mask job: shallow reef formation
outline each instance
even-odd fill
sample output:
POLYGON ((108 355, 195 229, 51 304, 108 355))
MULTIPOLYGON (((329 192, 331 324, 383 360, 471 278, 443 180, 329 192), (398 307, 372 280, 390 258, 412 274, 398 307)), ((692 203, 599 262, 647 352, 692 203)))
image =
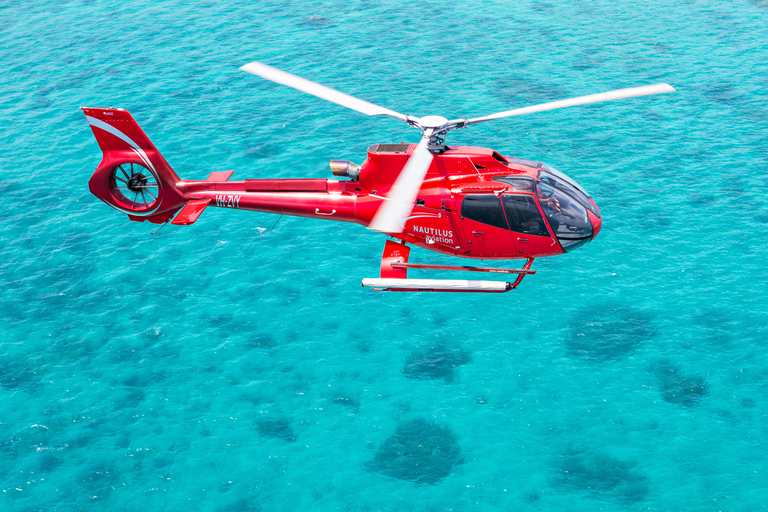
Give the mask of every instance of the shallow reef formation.
POLYGON ((462 462, 461 451, 455 436, 448 428, 423 418, 419 418, 404 422, 397 426, 394 434, 385 440, 375 455, 374 460, 365 465, 369 471, 378 472, 391 477, 420 484, 435 484, 452 472, 454 468, 462 462))
POLYGON ((325 28, 335 25, 332 21, 320 15, 312 15, 307 18, 302 20, 299 24, 312 28, 325 28))
POLYGON ((704 379, 700 376, 683 374, 678 367, 665 360, 663 360, 653 365, 652 370, 659 381, 663 398, 666 402, 688 407, 692 407, 699 403, 702 397, 708 394, 708 388, 704 379))
POLYGON ((360 402, 358 398, 353 396, 341 395, 337 395, 332 398, 333 403, 347 407, 355 413, 359 411, 360 407, 360 402))
POLYGON ((468 364, 471 360, 471 354, 462 348, 453 348, 442 345, 430 346, 427 350, 412 353, 406 362, 403 372, 407 378, 421 379, 425 380, 430 379, 435 380, 442 379, 449 383, 454 381, 456 374, 456 368, 461 365, 468 364))
POLYGON ((612 305, 597 305, 580 311, 577 315, 569 337, 566 341, 566 346, 570 354, 591 361, 603 361, 620 359, 627 356, 643 342, 655 335, 655 330, 652 324, 650 315, 636 309, 622 305, 612 305))
POLYGON ((290 421, 286 419, 270 419, 257 422, 257 428, 260 434, 265 437, 280 439, 289 442, 296 442, 297 436, 291 425, 290 421))
POLYGON ((89 468, 82 471, 79 476, 76 487, 80 496, 87 496, 90 501, 98 501, 108 499, 112 491, 119 486, 121 480, 112 462, 108 461, 102 461, 92 464, 89 468))
POLYGON ((250 337, 247 342, 248 346, 253 348, 270 349, 275 348, 278 344, 272 335, 268 333, 257 332, 250 337))
POLYGON ((507 76, 494 80, 492 84, 492 90, 495 95, 506 103, 522 102, 524 104, 535 104, 558 100, 568 96, 568 92, 565 88, 558 87, 544 81, 538 81, 530 79, 512 76, 507 76))
POLYGON ((702 334, 705 341, 713 345, 724 345, 730 342, 732 338, 731 333, 739 331, 739 327, 732 317, 724 314, 720 308, 706 308, 697 311, 695 318, 695 322, 702 334))
POLYGON ((643 231, 655 233, 663 230, 667 228, 671 225, 670 217, 665 213, 657 209, 647 208, 642 211, 636 221, 637 226, 643 231))
POLYGON ((539 493, 535 491, 528 491, 523 494, 523 499, 528 502, 533 503, 540 501, 540 497, 541 498, 539 493))
POLYGON ((51 473, 57 470, 60 465, 64 462, 63 457, 51 450, 43 450, 37 460, 37 471, 41 473, 51 473))
POLYGON ((33 392, 37 390, 40 385, 35 366, 28 364, 16 363, 5 360, 0 360, 0 386, 7 390, 11 391, 20 390, 20 391, 33 392))
POLYGON ((217 512, 261 512, 262 509, 259 503, 254 499, 243 498, 238 500, 233 503, 223 505, 217 508, 217 512))
POLYGON ((750 398, 744 398, 740 400, 740 402, 741 406, 745 408, 752 409, 756 407, 756 402, 754 399, 750 398))
POLYGON ((249 159, 258 160, 276 156, 281 153, 281 149, 279 145, 270 143, 265 143, 258 145, 245 148, 243 152, 243 156, 249 159))
POLYGON ((571 447, 559 457, 554 466, 555 474, 555 483, 564 489, 582 493, 587 492, 598 498, 617 503, 626 506, 644 500, 648 492, 647 477, 637 469, 636 464, 620 460, 610 455, 586 449, 578 449, 571 447))

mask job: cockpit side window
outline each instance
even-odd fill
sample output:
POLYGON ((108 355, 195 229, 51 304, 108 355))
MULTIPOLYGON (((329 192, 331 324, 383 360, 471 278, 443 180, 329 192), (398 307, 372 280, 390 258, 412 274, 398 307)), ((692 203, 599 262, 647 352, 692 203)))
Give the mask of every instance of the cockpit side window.
POLYGON ((504 229, 509 229, 505 219, 500 200, 495 194, 472 194, 465 196, 462 202, 461 209, 461 216, 475 221, 504 229))
POLYGON ((541 236, 549 236, 546 226, 533 197, 534 196, 523 194, 503 194, 503 200, 504 208, 511 231, 532 235, 541 236))

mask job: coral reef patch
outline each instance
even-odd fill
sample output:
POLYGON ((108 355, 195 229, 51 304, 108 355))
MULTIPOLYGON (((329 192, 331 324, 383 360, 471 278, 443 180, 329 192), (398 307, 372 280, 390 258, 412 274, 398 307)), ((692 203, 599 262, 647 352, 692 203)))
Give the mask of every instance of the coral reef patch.
POLYGON ((289 442, 296 442, 297 436, 288 419, 272 419, 259 421, 256 428, 263 437, 279 439, 289 442))
POLYGON ((567 350, 571 355, 588 360, 597 362, 620 359, 625 357, 631 353, 643 342, 654 336, 656 331, 652 325, 650 316, 642 311, 623 305, 599 305, 580 311, 577 315, 570 332, 570 336, 566 341, 567 350))
POLYGON ((451 348, 444 345, 435 345, 423 351, 417 351, 412 353, 406 362, 403 372, 405 376, 409 378, 425 380, 430 379, 435 380, 442 379, 447 382, 451 382, 455 379, 457 367, 471 362, 471 354, 462 348, 451 348))
POLYGON ((582 450, 569 447, 559 458, 554 466, 556 484, 565 489, 582 493, 586 492, 598 498, 617 503, 625 506, 634 504, 645 499, 648 492, 647 477, 638 470, 635 464, 617 459, 610 455, 590 450, 582 450))
POLYGON ((665 360, 662 360, 651 367, 653 372, 660 382, 662 396, 666 402, 688 407, 696 406, 702 398, 708 394, 708 388, 703 377, 683 374, 678 367, 665 360))
POLYGON ((391 477, 420 484, 435 484, 450 474, 462 461, 461 451, 455 436, 448 428, 423 418, 419 418, 402 423, 396 427, 395 433, 385 440, 375 455, 375 459, 365 465, 370 472, 378 472, 391 477))

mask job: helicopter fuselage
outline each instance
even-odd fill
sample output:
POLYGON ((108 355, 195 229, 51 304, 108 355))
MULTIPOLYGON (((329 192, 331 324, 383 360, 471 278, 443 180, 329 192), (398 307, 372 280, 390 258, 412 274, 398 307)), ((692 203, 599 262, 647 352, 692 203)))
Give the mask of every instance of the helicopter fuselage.
MULTIPOLYGON (((553 256, 579 247, 593 239, 601 228, 601 216, 594 201, 572 180, 547 165, 536 162, 503 157, 492 150, 474 147, 450 147, 434 157, 416 199, 413 210, 403 222, 404 231, 388 235, 410 244, 441 253, 475 259, 511 259, 553 256)), ((200 201, 210 206, 248 210, 347 222, 369 225, 416 145, 412 144, 375 144, 369 148, 356 180, 320 179, 265 179, 238 181, 181 181, 175 185, 187 201, 200 201)))
POLYGON ((111 207, 128 215, 131 220, 184 225, 194 224, 208 206, 248 210, 357 223, 401 241, 386 240, 379 277, 363 279, 362 286, 380 290, 403 291, 505 292, 516 288, 524 276, 536 273, 530 267, 535 258, 560 254, 579 248, 593 239, 600 231, 602 220, 596 204, 574 180, 541 162, 502 157, 497 152, 483 148, 444 146, 448 132, 489 121, 581 105, 672 92, 675 88, 663 83, 587 95, 509 110, 479 117, 450 119, 433 115, 419 117, 402 114, 261 63, 251 62, 240 69, 369 116, 388 116, 422 132, 419 144, 374 144, 361 166, 344 161, 331 161, 332 173, 349 179, 269 179, 228 181, 234 171, 216 171, 203 180, 181 180, 128 112, 122 109, 81 107, 104 155, 88 184, 92 193, 111 207), (528 259, 521 269, 440 265, 409 262, 409 243, 435 252, 475 259, 528 259), (515 282, 466 280, 407 279, 407 268, 517 274, 515 282))

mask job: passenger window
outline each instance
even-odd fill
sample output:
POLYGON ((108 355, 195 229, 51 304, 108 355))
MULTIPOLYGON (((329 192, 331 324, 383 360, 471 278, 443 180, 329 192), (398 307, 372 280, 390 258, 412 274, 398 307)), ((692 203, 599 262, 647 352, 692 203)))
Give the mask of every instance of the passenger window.
POLYGON ((475 221, 504 229, 508 229, 507 225, 499 198, 493 194, 474 194, 472 195, 467 195, 462 202, 461 211, 461 216, 475 221))
POLYGON ((518 195, 504 194, 503 199, 504 208, 511 231, 532 235, 541 236, 549 236, 546 226, 536 205, 533 196, 527 195, 518 195))

